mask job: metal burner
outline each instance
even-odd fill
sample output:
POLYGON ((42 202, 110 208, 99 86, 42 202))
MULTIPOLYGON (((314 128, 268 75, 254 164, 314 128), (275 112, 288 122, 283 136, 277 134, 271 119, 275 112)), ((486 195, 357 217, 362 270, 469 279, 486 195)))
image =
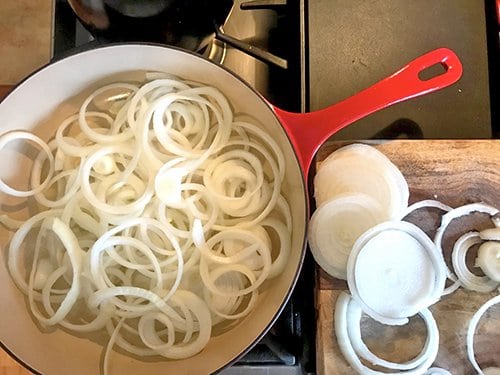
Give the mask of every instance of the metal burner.
POLYGON ((226 56, 227 46, 225 43, 220 41, 214 38, 208 45, 198 52, 205 57, 219 64, 223 64, 226 56))
MULTIPOLYGON (((215 32, 215 38, 259 60, 277 67, 284 69, 288 69, 288 64, 287 60, 274 54, 267 50, 235 37, 225 33, 223 26, 218 26, 214 24, 215 32)), ((287 0, 254 0, 252 1, 245 1, 241 2, 235 1, 234 8, 224 26, 228 25, 241 23, 238 19, 238 15, 232 15, 238 12, 238 9, 242 11, 247 10, 274 10, 284 8, 287 4, 287 0)))

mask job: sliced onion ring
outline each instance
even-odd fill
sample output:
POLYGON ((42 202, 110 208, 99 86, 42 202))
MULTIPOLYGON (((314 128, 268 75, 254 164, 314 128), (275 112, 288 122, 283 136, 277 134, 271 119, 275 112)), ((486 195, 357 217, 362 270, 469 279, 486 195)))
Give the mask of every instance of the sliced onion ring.
POLYGON ((470 362, 479 375, 485 374, 480 367, 477 362, 475 358, 474 351, 474 337, 475 331, 479 321, 484 313, 492 306, 500 302, 500 294, 487 301, 475 312, 470 321, 468 327, 466 339, 467 351, 468 357, 470 362))
POLYGON ((500 241, 500 227, 494 227, 496 228, 491 228, 485 229, 479 232, 480 237, 484 240, 496 241, 500 241))
POLYGON ((496 228, 500 228, 500 216, 498 213, 492 217, 492 221, 496 228))
POLYGON ((485 241, 479 248, 478 252, 478 256, 476 260, 476 265, 480 267, 485 274, 487 276, 492 280, 500 284, 500 241, 485 241))
MULTIPOLYGON (((467 215, 471 214, 473 212, 478 212, 487 214, 493 217, 499 213, 499 210, 492 206, 484 203, 473 203, 465 205, 456 208, 448 212, 442 216, 441 220, 441 224, 436 233, 434 239, 434 243, 439 251, 443 254, 442 243, 443 237, 446 230, 451 221, 457 218, 467 215)), ((455 282, 455 284, 445 289, 444 294, 450 294, 450 288, 457 289, 456 284, 457 278, 449 268, 450 267, 446 266, 447 276, 451 281, 455 282)))
POLYGON ((399 169, 392 163, 388 157, 374 147, 365 144, 355 143, 343 147, 333 152, 323 161, 318 169, 314 178, 314 191, 316 202, 318 206, 329 199, 340 194, 355 192, 361 192, 371 196, 376 200, 386 209, 387 217, 391 219, 398 219, 408 206, 409 190, 407 182, 399 169))
POLYGON ((350 252, 355 241, 365 231, 388 218, 380 204, 371 196, 361 193, 350 193, 341 195, 328 200, 318 207, 313 214, 309 223, 308 238, 311 252, 315 260, 321 268, 331 276, 345 280, 347 276, 347 265, 350 252))
POLYGON ((452 253, 452 261, 454 270, 461 283, 465 288, 479 292, 486 293, 490 292, 497 288, 499 284, 496 281, 492 280, 487 276, 478 276, 469 271, 466 264, 466 255, 468 250, 473 246, 482 242, 479 233, 472 231, 464 234, 455 242, 452 253))
POLYGON ((362 234, 355 243, 348 261, 347 270, 347 279, 350 291, 366 313, 376 320, 384 324, 401 325, 408 323, 408 318, 423 309, 438 301, 442 294, 446 279, 446 272, 444 260, 442 255, 423 231, 413 224, 402 221, 392 221, 379 224, 362 234), (380 293, 376 295, 372 293, 375 289, 380 293), (387 277, 382 277, 381 271, 387 277), (380 254, 383 249, 385 254, 380 254))
POLYGON ((0 149, 13 140, 19 139, 37 151, 26 184, 31 191, 16 191, 0 180, 9 195, 35 197, 25 202, 39 203, 40 212, 29 210, 31 217, 22 222, 0 214, 0 224, 15 232, 10 243, 7 263, 14 282, 27 296, 32 315, 43 325, 58 324, 69 331, 86 332, 102 330, 110 336, 104 355, 104 373, 111 350, 115 346, 140 357, 158 355, 174 359, 189 357, 202 350, 210 339, 212 327, 225 320, 241 319, 257 306, 260 284, 284 271, 291 247, 292 216, 282 188, 285 172, 285 158, 277 144, 264 130, 265 125, 242 122, 235 118, 230 104, 216 88, 182 80, 163 74, 155 74, 164 78, 138 86, 120 83, 99 88, 88 96, 78 113, 69 116, 56 130, 55 138, 47 144, 29 132, 13 132, 0 135, 0 149), (199 221, 202 236, 206 235, 209 251, 200 251, 190 237, 194 220, 199 221), (204 172, 214 161, 220 161, 230 155, 226 170, 215 163, 211 184, 202 185, 204 172), (36 236, 35 242, 26 240, 28 233, 36 236), (223 200, 216 195, 222 186, 223 200), (228 277, 237 280, 225 286, 228 277))
POLYGON ((439 201, 430 199, 428 200, 424 200, 416 202, 410 205, 401 216, 402 220, 404 218, 414 211, 424 208, 436 208, 446 212, 452 211, 452 207, 449 206, 439 201))
MULTIPOLYGON (((48 145, 39 137, 31 133, 24 131, 12 131, 2 134, 0 137, 0 151, 9 143, 15 140, 22 140, 22 139, 31 141, 37 144, 43 151, 45 153, 49 163, 49 168, 48 173, 44 181, 37 186, 30 190, 22 191, 23 190, 18 190, 8 185, 0 178, 0 190, 9 195, 19 197, 28 197, 39 193, 47 187, 53 176, 55 165, 54 157, 48 145)), ((41 169, 41 165, 37 167, 41 169)))
MULTIPOLYGON (((352 345, 347 326, 348 314, 348 308, 351 298, 348 294, 342 291, 337 300, 335 308, 334 321, 335 332, 340 350, 351 367, 360 374, 374 375, 387 374, 386 372, 378 371, 369 368, 363 364, 357 355, 352 345)), ((438 351, 438 343, 434 343, 432 350, 426 360, 416 367, 410 370, 402 371, 399 373, 407 375, 419 375, 423 373, 429 368, 436 358, 438 351)), ((429 321, 428 327, 433 327, 429 329, 436 331, 435 334, 439 339, 439 334, 436 323, 431 313, 427 310, 428 314, 424 313, 425 315, 424 319, 428 319, 429 321)))
POLYGON ((381 366, 393 370, 410 370, 419 366, 427 360, 435 352, 436 348, 439 344, 439 335, 436 323, 432 316, 431 312, 427 309, 423 309, 419 314, 424 319, 428 332, 425 344, 423 349, 416 357, 409 361, 404 363, 398 363, 385 360, 375 355, 366 345, 362 339, 360 324, 362 313, 361 307, 352 297, 348 305, 347 316, 347 327, 350 340, 354 349, 359 356, 375 365, 381 366))

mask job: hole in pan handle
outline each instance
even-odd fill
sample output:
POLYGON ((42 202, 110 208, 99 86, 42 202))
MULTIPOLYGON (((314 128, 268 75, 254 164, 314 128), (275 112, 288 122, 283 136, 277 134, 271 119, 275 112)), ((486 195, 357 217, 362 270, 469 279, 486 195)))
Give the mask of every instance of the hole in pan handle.
POLYGON ((449 86, 459 80, 462 74, 462 66, 460 60, 454 52, 446 48, 439 48, 423 55, 410 62, 395 73, 364 90, 338 103, 317 111, 306 113, 296 113, 288 112, 276 107, 273 108, 287 133, 297 154, 304 178, 307 179, 310 166, 316 152, 321 145, 331 136, 344 127, 372 113, 396 103, 439 90, 449 86), (427 80, 419 79, 419 73, 436 64, 441 64, 444 68, 444 72, 427 80))

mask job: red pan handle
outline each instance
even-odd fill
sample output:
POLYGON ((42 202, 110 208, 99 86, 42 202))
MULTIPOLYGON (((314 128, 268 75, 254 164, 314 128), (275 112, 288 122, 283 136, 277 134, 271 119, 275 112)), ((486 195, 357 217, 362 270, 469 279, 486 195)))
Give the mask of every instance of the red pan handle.
POLYGON ((376 111, 396 103, 435 91, 446 87, 458 81, 462 74, 462 66, 460 61, 453 51, 445 48, 440 48, 425 54, 412 61, 395 73, 379 82, 347 99, 321 110, 307 113, 294 113, 285 111, 273 106, 273 108, 287 133, 298 156, 299 162, 305 177, 307 178, 310 166, 317 150, 330 136, 346 126, 376 111), (427 80, 422 80, 418 77, 420 72, 436 64, 441 64, 446 72, 427 80))

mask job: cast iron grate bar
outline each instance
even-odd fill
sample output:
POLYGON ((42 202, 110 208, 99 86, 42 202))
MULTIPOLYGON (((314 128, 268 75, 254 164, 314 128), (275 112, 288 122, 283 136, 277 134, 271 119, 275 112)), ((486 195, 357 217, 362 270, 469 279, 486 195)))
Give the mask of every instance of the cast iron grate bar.
POLYGON ((269 52, 245 42, 239 40, 224 33, 223 28, 215 26, 215 31, 216 39, 229 45, 253 57, 265 62, 279 67, 284 69, 288 69, 288 64, 287 60, 277 56, 269 52))
POLYGON ((262 9, 278 7, 285 6, 287 5, 287 0, 254 0, 252 1, 247 1, 240 4, 240 9, 244 10, 257 9, 262 9))
MULTIPOLYGON (((267 63, 284 69, 288 69, 288 61, 267 51, 235 38, 229 35, 225 34, 223 28, 215 24, 215 31, 216 39, 257 59, 267 63)), ((278 7, 287 6, 287 0, 254 0, 252 1, 245 1, 240 4, 240 10, 246 10, 271 9, 278 7)))

